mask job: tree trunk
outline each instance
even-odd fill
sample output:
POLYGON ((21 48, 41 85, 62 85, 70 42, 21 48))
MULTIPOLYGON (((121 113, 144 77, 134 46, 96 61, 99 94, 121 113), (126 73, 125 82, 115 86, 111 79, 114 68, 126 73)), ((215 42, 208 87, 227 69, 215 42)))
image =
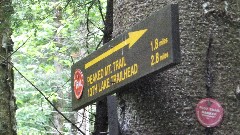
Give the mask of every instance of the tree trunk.
MULTIPOLYGON (((107 134, 108 126, 108 117, 107 98, 105 98, 102 100, 97 102, 96 107, 96 115, 94 127, 94 133, 92 134, 96 135, 103 134, 107 134)), ((113 0, 107 0, 107 8, 105 20, 104 25, 104 29, 103 44, 104 44, 108 42, 112 39, 113 23, 113 0)))
MULTIPOLYGON (((61 28, 62 24, 61 22, 62 18, 62 7, 58 4, 59 2, 59 0, 51 0, 55 3, 53 12, 54 14, 54 27, 57 29, 55 33, 54 40, 53 40, 57 48, 58 47, 60 51, 60 49, 63 45, 63 40, 61 36, 62 35, 56 32, 61 28)), ((54 128, 56 128, 52 131, 55 132, 54 135, 58 135, 63 133, 64 129, 63 125, 64 123, 64 119, 54 108, 52 115, 53 123, 52 123, 54 128)), ((62 112, 64 111, 63 106, 67 104, 65 103, 64 99, 63 92, 61 87, 57 87, 58 91, 56 92, 57 96, 57 100, 55 101, 53 101, 54 106, 60 111, 62 112)), ((63 72, 62 66, 57 59, 55 60, 54 58, 54 66, 56 70, 55 74, 56 74, 59 76, 61 76, 62 70, 63 72)), ((59 52, 55 52, 55 56, 60 59, 59 52)))
POLYGON ((156 135, 160 134, 164 135, 179 134, 183 135, 186 134, 200 135, 205 134, 230 135, 235 135, 240 134, 240 79, 240 56, 239 54, 240 50, 239 46, 240 42, 240 8, 238 0, 227 1, 217 0, 209 2, 202 0, 189 1, 185 0, 114 0, 114 17, 113 21, 114 27, 113 36, 115 37, 156 11, 168 4, 178 3, 179 7, 180 37, 181 63, 174 67, 165 71, 150 75, 139 80, 135 83, 130 85, 127 89, 122 90, 118 94, 119 107, 118 107, 120 126, 122 134, 147 134, 156 135), (209 129, 205 128, 198 123, 195 113, 195 107, 199 100, 206 97, 212 97, 219 101, 222 105, 224 109, 224 119, 222 123, 215 128, 209 129))
POLYGON ((12 50, 13 43, 10 36, 11 36, 12 32, 11 28, 10 27, 10 17, 13 12, 13 10, 11 0, 1 0, 0 3, 0 64, 0 102, 1 100, 0 109, 0 134, 3 135, 16 135, 16 123, 15 114, 16 108, 15 99, 13 91, 13 71, 11 66, 12 65, 8 63, 11 62, 11 59, 7 57, 9 56, 12 50))

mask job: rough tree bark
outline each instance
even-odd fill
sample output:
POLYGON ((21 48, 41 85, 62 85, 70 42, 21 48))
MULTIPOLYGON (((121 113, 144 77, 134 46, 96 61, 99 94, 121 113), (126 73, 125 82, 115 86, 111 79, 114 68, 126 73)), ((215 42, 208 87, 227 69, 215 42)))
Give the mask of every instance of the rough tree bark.
POLYGON ((114 27, 113 36, 115 37, 142 20, 154 12, 168 4, 179 3, 180 38, 181 58, 182 63, 166 71, 149 75, 124 89, 118 94, 119 108, 118 106, 120 125, 122 134, 136 134, 167 135, 178 134, 183 135, 187 134, 200 135, 205 134, 228 135, 235 135, 240 134, 240 100, 239 96, 240 90, 240 56, 239 54, 240 50, 239 46, 240 42, 240 8, 238 0, 225 1, 221 0, 215 0, 207 2, 206 0, 114 0, 114 27), (199 100, 208 96, 217 99, 223 106, 225 115, 222 124, 214 129, 208 130, 200 125, 197 120, 195 114, 195 107, 199 100))
POLYGON ((12 49, 13 43, 11 39, 12 30, 10 27, 10 17, 13 12, 12 1, 10 0, 1 0, 0 3, 0 64, 0 102, 1 100, 0 109, 0 134, 3 135, 16 135, 16 123, 15 114, 16 108, 15 99, 13 91, 13 71, 9 63, 7 62, 11 62, 11 59, 7 56, 11 53, 12 49))

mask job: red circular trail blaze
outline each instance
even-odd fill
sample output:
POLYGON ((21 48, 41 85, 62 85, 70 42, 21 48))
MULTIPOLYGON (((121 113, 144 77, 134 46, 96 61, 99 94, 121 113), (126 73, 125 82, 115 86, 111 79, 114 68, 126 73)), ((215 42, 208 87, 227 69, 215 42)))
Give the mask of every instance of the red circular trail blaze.
POLYGON ((197 104, 196 109, 196 113, 198 121, 205 127, 214 127, 219 125, 222 120, 223 116, 223 109, 219 102, 213 99, 209 98, 204 98, 206 99, 203 99, 197 104))
POLYGON ((84 84, 84 77, 82 71, 80 69, 76 69, 74 75, 74 90, 75 96, 77 99, 81 99, 80 98, 82 95, 84 84))

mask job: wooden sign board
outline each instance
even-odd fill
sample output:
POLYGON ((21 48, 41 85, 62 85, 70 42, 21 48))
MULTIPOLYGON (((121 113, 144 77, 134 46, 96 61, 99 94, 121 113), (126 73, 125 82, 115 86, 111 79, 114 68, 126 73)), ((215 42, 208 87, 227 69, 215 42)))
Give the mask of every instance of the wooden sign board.
POLYGON ((172 4, 174 5, 168 5, 144 20, 126 32, 106 44, 98 50, 74 64, 71 69, 71 73, 72 79, 71 78, 72 92, 72 107, 74 111, 84 107, 118 91, 122 87, 132 82, 153 72, 165 69, 180 62, 179 35, 178 9, 178 5, 172 4))

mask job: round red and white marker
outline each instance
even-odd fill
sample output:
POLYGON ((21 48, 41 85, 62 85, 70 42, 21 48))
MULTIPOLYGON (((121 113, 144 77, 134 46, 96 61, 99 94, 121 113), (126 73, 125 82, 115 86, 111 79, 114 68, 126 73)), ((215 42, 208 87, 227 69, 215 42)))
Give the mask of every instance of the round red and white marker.
POLYGON ((223 116, 223 109, 219 102, 211 98, 207 98, 203 99, 197 104, 196 109, 196 113, 198 121, 205 127, 214 127, 219 125, 222 120, 223 116))
POLYGON ((80 69, 76 69, 74 75, 74 90, 75 96, 77 99, 81 99, 80 98, 82 95, 83 90, 84 86, 84 77, 82 71, 80 69))

